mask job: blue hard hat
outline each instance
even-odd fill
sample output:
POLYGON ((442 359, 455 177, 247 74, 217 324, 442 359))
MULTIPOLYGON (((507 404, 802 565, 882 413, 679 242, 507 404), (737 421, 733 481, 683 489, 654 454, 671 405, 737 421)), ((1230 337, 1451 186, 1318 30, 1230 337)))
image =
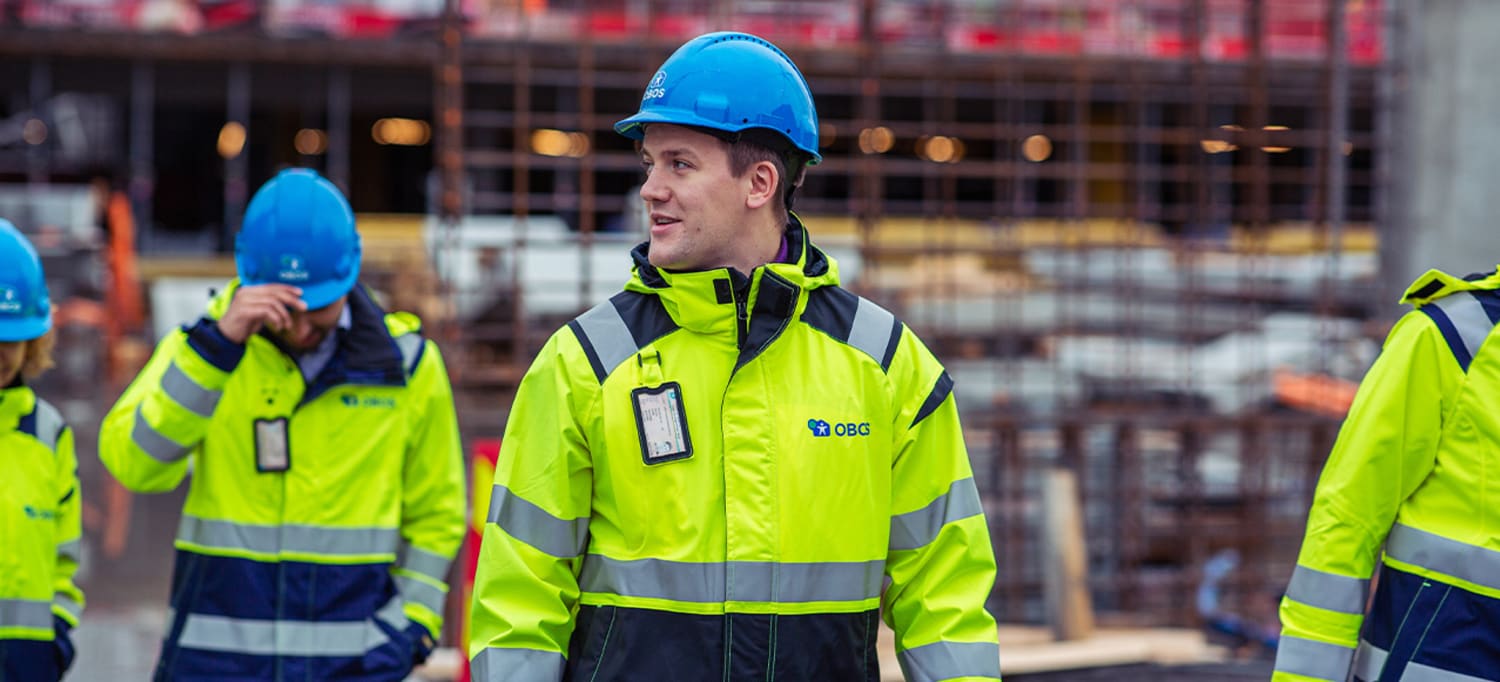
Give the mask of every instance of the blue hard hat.
POLYGON ((360 274, 361 244, 350 205, 340 191, 331 183, 312 170, 299 168, 281 171, 257 191, 247 207, 241 229, 236 238, 236 264, 241 283, 247 286, 276 283, 299 287, 309 311, 326 307, 351 290, 360 274))
POLYGON ((43 336, 51 327, 52 317, 50 300, 39 256, 30 241, 9 221, 0 218, 0 342, 26 341, 43 336))
POLYGON ((798 150, 810 157, 809 164, 819 163, 819 125, 815 105, 806 80, 788 56, 767 40, 745 33, 721 32, 704 34, 685 43, 664 62, 645 89, 638 113, 614 124, 617 133, 640 141, 646 124, 663 123, 701 127, 731 133, 763 128, 779 134, 798 150))

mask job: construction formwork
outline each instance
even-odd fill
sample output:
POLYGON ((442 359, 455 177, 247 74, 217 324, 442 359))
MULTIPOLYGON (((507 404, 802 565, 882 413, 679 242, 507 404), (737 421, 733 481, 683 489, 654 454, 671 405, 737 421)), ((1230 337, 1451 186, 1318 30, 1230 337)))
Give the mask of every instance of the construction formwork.
MULTIPOLYGON (((325 153, 287 158, 316 165, 362 200, 358 176, 385 171, 351 154, 351 111, 387 106, 431 126, 424 216, 363 217, 370 279, 396 307, 418 309, 446 350, 467 438, 499 435, 514 386, 542 341, 569 318, 613 293, 628 275, 627 250, 641 238, 638 155, 610 126, 633 110, 654 69, 682 39, 723 27, 761 33, 786 49, 809 77, 821 115, 824 163, 812 169, 796 207, 818 242, 840 261, 846 286, 892 309, 931 345, 951 371, 1002 567, 992 607, 1006 621, 1042 618, 1038 480, 1050 469, 1070 469, 1081 483, 1092 592, 1097 606, 1135 624, 1194 624, 1206 617, 1196 600, 1206 561, 1234 549, 1238 565, 1222 586, 1221 609, 1261 619, 1290 572, 1309 496, 1351 387, 1372 358, 1385 322, 1367 290, 1378 274, 1386 144, 1386 2, 1327 0, 1009 0, 994 2, 765 1, 451 2, 412 19, 410 32, 366 38, 342 23, 309 28, 292 13, 267 12, 251 30, 164 36, 115 29, 85 34, 0 23, 0 80, 41 98, 64 87, 63 66, 95 63, 118 80, 128 198, 150 244, 154 175, 152 112, 166 93, 208 82, 226 121, 251 124, 258 102, 293 73, 328 143, 325 153)), ((256 178, 244 156, 222 159, 221 219, 203 239, 209 249, 225 246, 256 178)), ((36 146, 0 148, 0 172, 39 185, 65 165, 36 146)), ((58 380, 93 389, 87 368, 58 380)))
POLYGON ((1379 2, 1155 1, 1137 2, 874 3, 550 3, 544 13, 516 7, 490 14, 444 67, 462 74, 446 90, 452 139, 463 139, 446 205, 457 207, 435 237, 438 269, 452 288, 464 346, 472 352, 462 383, 478 393, 506 394, 544 338, 570 317, 614 292, 628 273, 627 248, 640 239, 637 154, 610 126, 631 111, 653 69, 689 34, 715 28, 764 29, 803 69, 818 101, 825 161, 812 169, 796 208, 817 240, 839 259, 846 286, 892 309, 935 348, 952 373, 1002 565, 993 608, 1006 621, 1043 618, 1038 477, 1057 466, 1076 472, 1082 484, 1094 603, 1134 623, 1199 623, 1203 563, 1231 549, 1238 566, 1221 586, 1215 608, 1274 623, 1274 602, 1291 570, 1312 488, 1352 385, 1372 359, 1383 328, 1367 292, 1377 273, 1381 141, 1384 10, 1379 2), (780 7, 791 21, 759 22, 780 7))

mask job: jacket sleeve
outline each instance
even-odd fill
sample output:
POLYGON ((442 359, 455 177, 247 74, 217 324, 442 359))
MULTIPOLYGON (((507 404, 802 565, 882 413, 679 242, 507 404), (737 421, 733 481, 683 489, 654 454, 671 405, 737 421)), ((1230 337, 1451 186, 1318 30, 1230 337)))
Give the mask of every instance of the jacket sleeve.
POLYGON ((60 502, 56 519, 56 562, 53 574, 53 614, 66 623, 67 627, 77 627, 84 604, 84 596, 74 579, 79 563, 81 542, 80 497, 73 431, 67 428, 62 431, 56 446, 56 479, 58 483, 57 495, 60 502))
POLYGON ((177 487, 187 472, 189 454, 196 450, 202 441, 226 383, 245 352, 245 346, 228 341, 206 317, 191 327, 175 331, 162 340, 149 362, 107 414, 100 429, 99 450, 102 462, 125 487, 136 492, 161 492, 177 487))
POLYGON ((1317 485, 1297 563, 1280 608, 1282 631, 1273 680, 1345 680, 1351 665, 1365 610, 1369 582, 1400 505, 1431 472, 1444 418, 1464 374, 1435 324, 1426 314, 1415 310, 1401 319, 1391 332, 1381 354, 1363 380, 1317 485))
POLYGON ((996 566, 985 515, 973 477, 954 400, 952 379, 909 329, 904 329, 890 372, 898 404, 893 432, 897 434, 892 472, 890 547, 885 568, 890 581, 882 599, 882 615, 895 632, 897 656, 906 679, 913 682, 944 680, 997 680, 1000 675, 996 622, 984 607, 995 582, 996 566))
POLYGON ((448 588, 447 578, 450 565, 461 544, 465 528, 465 493, 462 451, 451 388, 444 363, 436 344, 426 339, 416 370, 410 379, 410 390, 419 410, 413 416, 415 426, 403 465, 403 491, 400 552, 393 573, 404 602, 405 616, 426 631, 411 631, 418 650, 417 659, 425 658, 440 633, 448 588))
POLYGON ((80 560, 81 542, 81 507, 73 429, 65 427, 59 433, 55 446, 55 480, 57 484, 54 493, 59 501, 55 522, 56 557, 52 578, 53 582, 52 617, 54 632, 53 643, 60 669, 66 671, 76 657, 70 631, 78 626, 84 605, 84 596, 75 579, 80 560))
POLYGON ((572 330, 565 328, 552 336, 521 382, 505 430, 488 507, 473 596, 469 649, 472 677, 477 682, 551 682, 561 679, 580 590, 577 577, 587 545, 592 489, 592 462, 585 425, 598 422, 598 382, 590 371, 586 376, 571 374, 567 368, 590 367, 572 330))

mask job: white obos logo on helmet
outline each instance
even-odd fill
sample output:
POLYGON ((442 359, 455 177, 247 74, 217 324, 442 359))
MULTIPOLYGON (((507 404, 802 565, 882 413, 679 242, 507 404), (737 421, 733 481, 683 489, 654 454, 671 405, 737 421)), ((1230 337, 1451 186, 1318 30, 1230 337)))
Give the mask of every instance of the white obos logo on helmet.
POLYGON ((19 313, 22 308, 22 304, 18 295, 14 288, 0 286, 0 313, 19 313))
POLYGON ((650 100, 660 98, 664 96, 666 91, 664 86, 665 82, 666 74, 665 70, 659 70, 653 77, 643 95, 642 101, 650 100))
POLYGON ((307 281, 311 276, 306 269, 302 258, 294 254, 285 254, 280 257, 280 267, 277 278, 284 282, 300 282, 307 281))

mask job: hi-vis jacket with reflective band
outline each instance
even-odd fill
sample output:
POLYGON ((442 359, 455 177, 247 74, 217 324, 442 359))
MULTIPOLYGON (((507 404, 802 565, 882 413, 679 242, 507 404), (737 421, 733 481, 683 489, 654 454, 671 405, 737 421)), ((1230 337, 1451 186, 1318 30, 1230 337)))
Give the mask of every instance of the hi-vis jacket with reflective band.
POLYGON ((173 489, 191 469, 191 482, 178 535, 172 598, 173 616, 157 672, 158 679, 403 679, 420 639, 439 635, 448 568, 464 533, 464 484, 460 447, 449 382, 437 346, 421 337, 419 320, 406 313, 385 314, 358 286, 349 295, 352 326, 342 332, 335 355, 311 383, 305 382, 296 362, 264 336, 252 336, 243 347, 229 342, 211 321, 224 313, 238 283, 234 282, 209 304, 208 317, 165 338, 145 368, 105 418, 100 439, 101 459, 127 488, 145 493, 173 489), (261 472, 257 457, 258 438, 273 438, 284 420, 289 470, 261 472))
POLYGON ((635 271, 625 290, 552 335, 521 383, 502 443, 475 585, 470 653, 475 680, 877 680, 875 641, 880 613, 895 630, 901 663, 910 681, 999 678, 996 624, 984 608, 996 571, 985 519, 966 454, 948 375, 915 335, 887 311, 838 287, 837 264, 810 243, 796 222, 789 227, 790 263, 765 264, 746 278, 727 269, 673 274, 648 265, 644 244, 634 251, 635 271), (639 414, 654 405, 644 388, 673 392, 647 417, 676 431, 680 404, 687 431, 644 445, 639 414))
POLYGON ((72 580, 78 565, 80 541, 80 504, 72 430, 67 427, 58 411, 23 384, 0 390, 0 496, 0 680, 38 680, 57 679, 53 639, 67 637, 67 629, 77 625, 84 602, 82 593, 72 580))
POLYGON ((1283 630, 1276 663, 1275 680, 1345 680, 1350 671, 1358 680, 1500 680, 1500 408, 1500 343, 1492 338, 1500 315, 1500 272, 1465 280, 1431 270, 1414 283, 1403 299, 1418 306, 1396 324, 1375 364, 1364 379, 1319 481, 1298 561, 1281 607, 1283 630), (1384 555, 1376 594, 1366 616, 1367 591, 1383 547, 1384 555))

